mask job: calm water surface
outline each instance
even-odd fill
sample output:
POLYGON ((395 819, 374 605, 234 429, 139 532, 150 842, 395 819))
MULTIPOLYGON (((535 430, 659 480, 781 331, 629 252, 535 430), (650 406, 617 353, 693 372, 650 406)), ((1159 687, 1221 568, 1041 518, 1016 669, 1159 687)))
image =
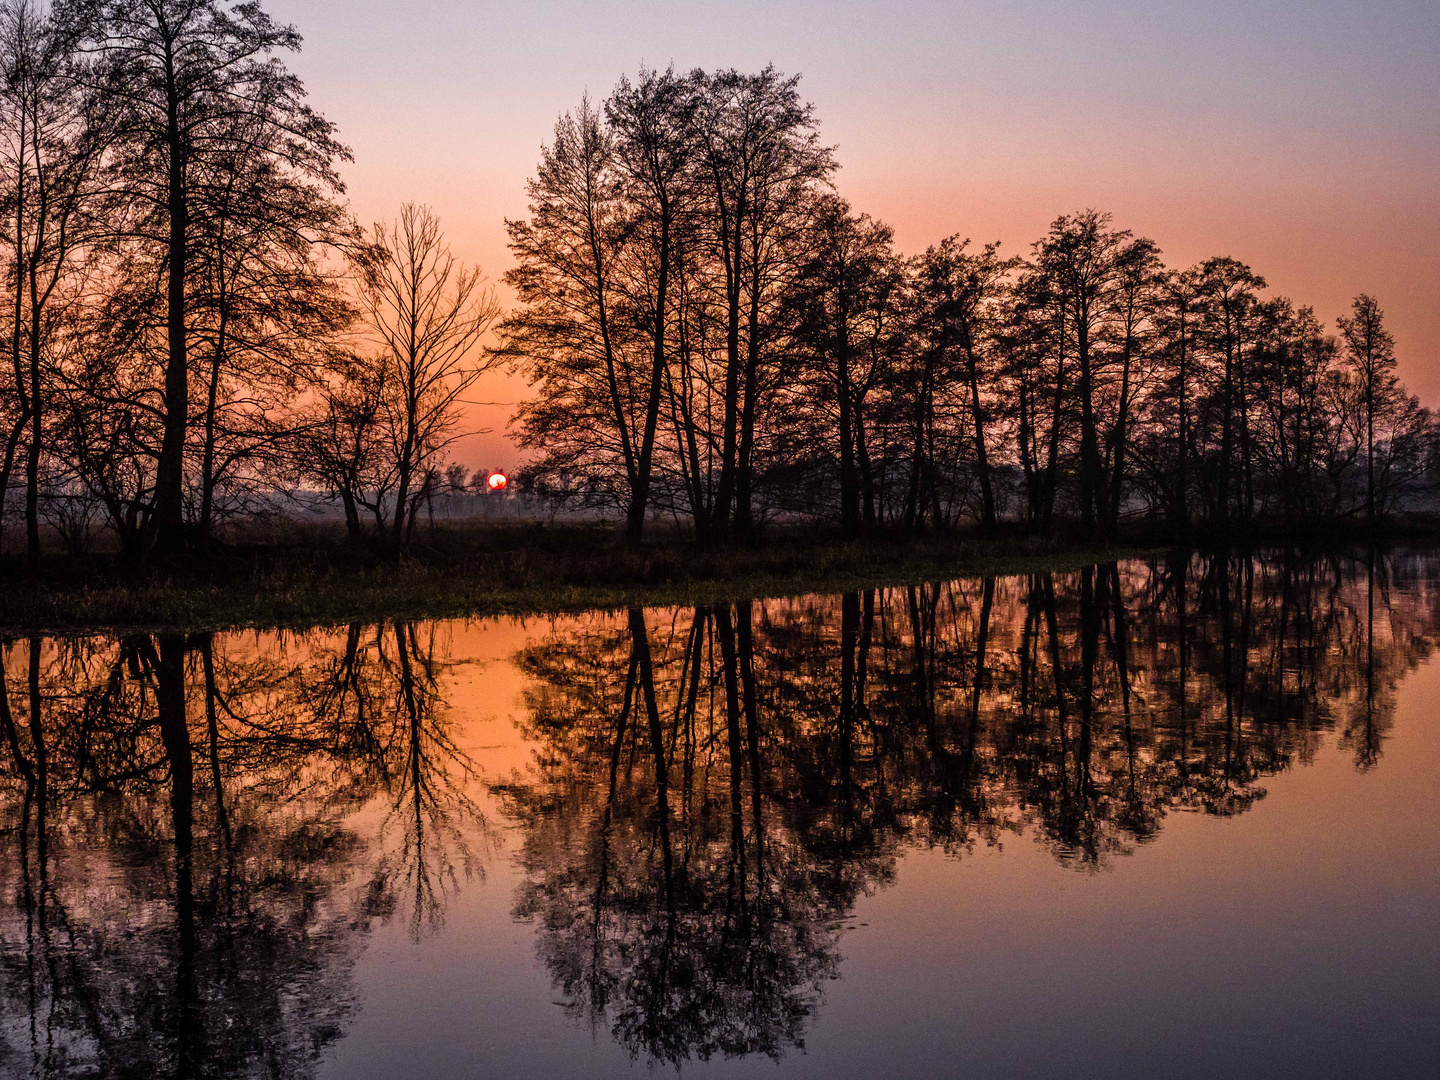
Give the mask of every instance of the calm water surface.
POLYGON ((822 597, 543 620, 364 625, 319 632, 9 640, 0 717, 0 1076, 565 1077, 684 1075, 818 1077, 1433 1077, 1440 1044, 1440 637, 1440 552, 1380 556, 1183 558, 822 597))

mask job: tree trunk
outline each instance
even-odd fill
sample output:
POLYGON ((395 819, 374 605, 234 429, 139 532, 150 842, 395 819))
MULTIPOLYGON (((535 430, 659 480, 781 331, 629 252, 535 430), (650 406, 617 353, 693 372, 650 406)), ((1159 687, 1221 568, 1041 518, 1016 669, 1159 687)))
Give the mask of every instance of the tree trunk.
POLYGON ((711 522, 716 536, 728 531, 736 486, 740 392, 741 360, 739 343, 741 287, 740 253, 743 236, 744 200, 733 209, 734 223, 723 222, 721 231, 727 295, 726 328, 726 367, 724 389, 724 413, 721 468, 711 522))
POLYGON ((649 497, 654 446, 666 366, 666 314, 671 256, 670 213, 668 202, 661 200, 661 229, 652 363, 646 405, 644 428, 627 517, 626 537, 629 544, 638 544, 641 538, 649 497))
POLYGON ((1096 507, 1098 502, 1100 470, 1098 442, 1093 405, 1093 378, 1089 338, 1089 321, 1087 313, 1077 311, 1076 329, 1077 337, 1077 358, 1079 362, 1081 410, 1081 510, 1082 526, 1087 535, 1093 533, 1096 523, 1096 507))
POLYGON ((1179 421, 1178 473, 1176 497, 1176 517, 1182 528, 1189 529, 1188 491, 1188 472, 1187 467, 1189 451, 1188 417, 1188 339, 1187 328, 1182 321, 1181 329, 1179 367, 1179 421))
POLYGON ((1374 494, 1373 438, 1374 396, 1374 375, 1368 373, 1366 395, 1367 483, 1367 517, 1369 524, 1374 525, 1376 521, 1376 510, 1374 494))
POLYGON ((28 412, 22 409, 21 413, 13 424, 5 439, 3 458, 0 462, 0 539, 3 539, 4 508, 14 465, 15 456, 18 449, 18 444, 28 420, 28 412))
POLYGON ((860 535, 860 496, 856 464, 855 447, 854 416, 849 359, 849 343, 842 307, 842 314, 836 344, 836 387, 839 417, 839 478, 842 533, 849 539, 860 535))
POLYGON ((222 311, 208 377, 201 475, 201 503, 199 519, 199 532, 201 541, 208 545, 211 538, 215 480, 214 471, 218 387, 226 344, 227 322, 222 299, 222 311))
POLYGON ((1048 526, 1052 519, 1058 484, 1058 459, 1064 396, 1064 357, 1062 352, 1058 360, 1046 464, 1042 511, 1043 522, 1048 526))
POLYGON ((1232 478, 1234 379, 1234 353, 1233 336, 1227 332, 1225 365, 1223 384, 1223 400, 1218 511, 1218 520, 1223 526, 1229 519, 1232 478))
POLYGON ((186 295, 188 205, 186 188, 185 147, 180 128, 178 92, 171 43, 167 41, 164 61, 167 99, 166 148, 168 155, 168 200, 169 226, 167 252, 167 353, 164 393, 165 413, 161 449, 157 463, 155 505, 155 547, 163 554, 179 552, 184 546, 183 495, 184 459, 188 417, 188 377, 186 295))
POLYGON ((966 349, 968 382, 971 393, 971 408, 977 475, 982 497, 981 524, 986 530, 993 531, 997 525, 996 509, 986 442, 984 413, 981 401, 977 363, 972 348, 967 344, 966 349))
POLYGON ((28 381, 25 377, 22 355, 23 304, 26 260, 24 245, 24 216, 27 203, 25 157, 24 152, 27 140, 27 114, 22 104, 18 137, 20 155, 15 179, 14 200, 14 288, 11 336, 11 360, 16 393, 20 406, 20 414, 7 438, 3 470, 0 474, 0 530, 3 530, 3 510, 19 439, 30 419, 32 407, 28 381))
POLYGON ((758 251, 752 254, 753 261, 747 331, 747 343, 741 418, 741 428, 736 471, 736 501, 733 532, 736 537, 749 537, 753 530, 753 451, 759 387, 760 342, 759 325, 760 286, 758 251))
POLYGON ((1117 529, 1122 508, 1125 460, 1129 435, 1128 424, 1129 415, 1131 358, 1133 349, 1131 334, 1127 331, 1122 358, 1122 371, 1116 422, 1113 439, 1113 456, 1107 512, 1106 529, 1112 533, 1117 529))
POLYGON ((867 447, 867 441, 865 437, 865 414, 862 400, 857 400, 854 405, 854 413, 853 417, 856 461, 858 470, 862 504, 862 523, 865 530, 873 530, 877 523, 876 494, 873 466, 867 447))
POLYGON ((347 540, 352 546, 359 543, 361 536, 361 528, 358 507, 353 493, 348 486, 341 486, 340 495, 346 520, 347 534, 347 540))

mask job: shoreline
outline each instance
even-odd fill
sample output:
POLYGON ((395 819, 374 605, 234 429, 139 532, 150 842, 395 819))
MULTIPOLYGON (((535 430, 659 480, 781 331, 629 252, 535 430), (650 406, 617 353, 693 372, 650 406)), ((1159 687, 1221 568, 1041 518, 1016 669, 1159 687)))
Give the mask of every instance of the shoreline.
POLYGON ((328 534, 234 543, 211 556, 191 555, 145 571, 123 570, 111 556, 51 557, 34 576, 13 556, 0 561, 0 635, 165 631, 197 632, 242 629, 308 628, 346 624, 520 615, 544 616, 639 606, 695 605, 897 586, 967 577, 1074 570, 1085 566, 1176 551, 1284 547, 1313 552, 1440 541, 1440 529, 1429 522, 1392 523, 1379 530, 1342 527, 1179 537, 1143 530, 1126 531, 1107 541, 1078 539, 1074 535, 1034 536, 1015 530, 988 536, 974 531, 849 541, 814 531, 780 530, 753 545, 706 549, 677 534, 658 535, 632 550, 613 529, 594 526, 514 525, 437 529, 399 563, 347 548, 328 534))

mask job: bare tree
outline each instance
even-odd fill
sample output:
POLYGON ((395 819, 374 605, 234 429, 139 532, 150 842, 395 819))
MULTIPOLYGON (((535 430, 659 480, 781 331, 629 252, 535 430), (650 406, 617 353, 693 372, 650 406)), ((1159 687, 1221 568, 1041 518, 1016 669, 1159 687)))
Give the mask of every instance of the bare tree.
POLYGON ((114 239, 139 246, 163 293, 154 306, 163 326, 163 438, 157 454, 154 507, 145 532, 161 551, 177 551, 186 544, 184 496, 188 431, 191 413, 190 368, 195 316, 194 255, 217 194, 225 190, 230 174, 224 162, 244 146, 256 150, 277 173, 338 186, 333 162, 347 152, 335 141, 333 126, 307 105, 303 86, 275 54, 299 49, 301 39, 295 28, 275 23, 258 2, 231 5, 215 0, 63 0, 56 9, 78 37, 85 88, 105 102, 113 143, 112 183, 127 201, 127 211, 114 217, 114 239))
POLYGON ((1080 417, 1080 505, 1082 524, 1090 531, 1102 517, 1106 491, 1101 453, 1096 402, 1100 355, 1096 346, 1114 301, 1120 255, 1131 233, 1111 229, 1111 215, 1091 209, 1055 220, 1046 238, 1036 244, 1037 261, 1054 282, 1057 297, 1066 309, 1074 338, 1074 354, 1077 362, 1080 417))
POLYGON ((1202 330, 1213 358, 1220 425, 1217 488, 1213 497, 1218 522, 1227 522, 1237 495, 1244 521, 1250 521, 1254 507, 1252 442, 1249 421, 1250 390, 1248 361, 1253 347, 1251 333, 1258 292, 1266 287, 1266 282, 1247 265, 1227 256, 1208 259, 1199 268, 1199 292, 1204 301, 1202 330), (1240 457, 1240 489, 1237 494, 1234 480, 1237 443, 1240 457))
POLYGON ((319 377, 311 410, 301 416, 289 444, 294 452, 293 470, 302 482, 317 483, 324 492, 341 500, 349 543, 358 544, 364 534, 360 512, 364 509, 377 517, 377 528, 383 529, 383 510, 388 492, 384 485, 383 451, 379 429, 381 403, 387 387, 385 370, 351 355, 335 355, 319 377))
POLYGON ((771 320, 804 259, 803 237, 816 186, 827 183, 836 166, 831 150, 821 145, 813 107, 798 95, 799 76, 786 77, 769 65, 756 75, 724 70, 705 77, 703 103, 697 115, 701 148, 696 180, 707 189, 701 227, 709 255, 720 265, 717 280, 722 302, 719 318, 724 329, 724 343, 720 469, 712 527, 717 534, 745 535, 753 524, 754 457, 766 362, 773 359, 771 320))
POLYGON ((1393 337, 1385 327, 1383 312, 1373 297, 1362 293, 1352 301, 1351 316, 1338 318, 1337 323, 1345 344, 1345 358, 1360 384, 1364 410, 1366 468, 1366 515, 1372 525, 1377 517, 1375 465, 1375 435, 1376 417, 1391 407, 1400 396, 1394 371, 1396 366, 1393 337))
POLYGON ((643 408, 627 517, 626 536, 633 544, 640 540, 649 499, 661 402, 668 372, 672 317, 670 291, 680 228, 694 199, 687 173, 691 166, 696 138, 693 121, 698 104, 695 77, 681 78, 669 69, 663 74, 643 69, 636 85, 623 78, 606 105, 606 116, 615 134, 615 160, 636 215, 630 253, 643 264, 629 278, 640 287, 632 289, 629 301, 636 309, 633 319, 648 335, 651 355, 648 376, 643 383, 643 408))
POLYGON ((207 190, 204 220, 197 223, 193 245, 191 362, 200 385, 192 406, 191 486, 198 488, 193 518, 202 544, 211 541, 217 514, 264 483, 265 468, 289 433, 292 405, 312 379, 313 370, 335 354, 330 346, 348 327, 354 311, 343 293, 343 268, 324 256, 353 238, 348 215, 334 197, 340 192, 333 175, 316 176, 275 167, 281 135, 267 126, 262 116, 237 119, 242 134, 226 152, 213 154, 202 174, 207 190))
POLYGON ((801 389, 814 419, 805 428, 814 445, 834 444, 841 528, 847 537, 859 536, 863 526, 875 525, 874 478, 866 450, 867 397, 889 366, 898 318, 895 299, 903 278, 902 268, 892 249, 893 230, 863 214, 856 215, 842 198, 832 195, 824 196, 815 210, 813 252, 798 278, 791 303, 795 306, 794 346, 808 357, 807 385, 801 389))
POLYGON ((0 462, 0 518, 18 443, 27 424, 29 434, 25 465, 26 554, 32 566, 38 561, 42 461, 47 452, 48 399, 59 332, 68 321, 64 309, 76 301, 73 285, 88 242, 93 239, 106 131, 95 104, 77 88, 70 28, 33 0, 8 0, 0 6, 0 118, 4 134, 0 147, 4 173, 0 186, 11 243, 9 355, 16 405, 0 462))
POLYGON ((1104 501, 1104 523, 1112 533, 1117 527, 1124 503, 1128 479, 1129 455, 1137 399, 1149 386, 1151 350, 1154 343, 1153 322, 1163 270, 1158 247, 1151 240, 1140 238, 1128 241, 1116 255, 1116 281, 1112 296, 1112 320, 1106 336, 1119 373, 1114 390, 1113 421, 1106 432, 1105 449, 1110 474, 1108 496, 1104 501))
MULTIPOLYGON (((923 368, 930 382, 957 380, 964 387, 962 413, 969 420, 968 441, 973 459, 973 470, 980 497, 979 518, 982 527, 993 530, 998 523, 992 471, 995 437, 992 428, 991 388, 996 382, 991 341, 997 326, 998 307, 1006 292, 1007 279, 1019 261, 999 257, 997 244, 988 244, 980 253, 966 251, 969 241, 952 236, 929 249, 915 262, 914 293, 916 347, 926 358, 923 368)), ((931 442, 923 424, 917 427, 916 452, 918 460, 931 442)), ((933 410, 921 411, 933 423, 933 410)))
MULTIPOLYGON (((381 385, 377 418, 386 454, 384 487, 390 494, 389 547, 397 552, 407 546, 409 526, 425 491, 424 478, 440 464, 446 449, 458 434, 459 404, 481 374, 498 361, 478 347, 499 313, 499 304, 478 270, 458 263, 442 236, 438 219, 426 206, 405 204, 396 222, 376 224, 355 256, 360 305, 369 352, 360 359, 369 379, 381 385)), ((377 522, 383 520, 377 501, 377 522)))
POLYGON ((644 361, 637 357, 632 329, 620 312, 620 265, 633 230, 615 163, 615 138, 599 110, 584 98, 578 108, 557 120, 552 143, 543 149, 537 175, 527 184, 530 218, 506 223, 517 266, 505 275, 520 304, 500 326, 501 344, 497 356, 527 375, 538 393, 519 408, 515 421, 522 447, 544 451, 534 468, 546 477, 577 473, 624 508, 640 486, 635 413, 642 407, 638 385, 644 361))

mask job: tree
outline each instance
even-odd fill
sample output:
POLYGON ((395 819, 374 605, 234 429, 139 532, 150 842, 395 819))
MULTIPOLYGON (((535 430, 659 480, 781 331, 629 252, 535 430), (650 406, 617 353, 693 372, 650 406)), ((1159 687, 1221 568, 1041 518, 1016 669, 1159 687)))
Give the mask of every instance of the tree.
POLYGON ((376 516, 378 530, 383 532, 383 512, 389 494, 380 427, 382 402, 388 391, 388 374, 382 366, 367 363, 352 354, 333 357, 316 390, 316 404, 308 414, 301 417, 291 444, 294 450, 293 471, 301 479, 318 483, 323 490, 341 501, 349 543, 358 544, 362 537, 361 509, 376 516))
POLYGON ((543 149, 537 176, 528 182, 530 219, 506 222, 516 266, 504 278, 517 295, 518 307, 501 323, 499 357, 528 376, 538 393, 520 407, 514 419, 522 446, 545 451, 535 466, 537 475, 554 476, 579 472, 623 506, 631 506, 639 481, 634 415, 639 407, 635 390, 638 374, 625 323, 616 310, 621 261, 632 231, 614 159, 614 135, 587 99, 557 122, 552 143, 543 149))
POLYGON ((40 506, 42 462, 48 452, 48 406, 61 330, 70 321, 67 310, 77 303, 74 285, 100 210, 100 173, 107 134, 94 102, 81 93, 76 83, 71 28, 32 0, 7 0, 0 8, 0 108, 3 112, 3 199, 12 240, 10 275, 10 365, 17 407, 5 439, 0 474, 0 521, 18 442, 27 424, 29 433, 25 465, 26 553, 32 568, 40 557, 40 506))
POLYGON ((276 167, 278 133, 248 118, 246 135, 207 163, 207 205, 193 244, 192 353, 202 395, 192 408, 198 494, 194 520, 201 542, 211 540, 219 500, 228 493, 232 498, 262 483, 267 459, 275 459, 288 435, 291 406, 334 351, 329 347, 348 327, 354 313, 342 290, 342 274, 324 256, 353 239, 349 220, 336 198, 341 189, 332 173, 309 174, 276 167))
POLYGON ((800 102, 796 81, 767 68, 758 75, 642 72, 636 84, 624 79, 601 111, 587 102, 560 120, 529 188, 530 218, 507 224, 518 266, 507 277, 521 305, 503 324, 501 355, 540 388, 537 400, 522 407, 517 419, 523 445, 545 451, 531 471, 537 479, 578 478, 578 489, 622 507, 631 541, 639 539, 645 513, 656 504, 657 465, 667 481, 681 477, 697 532, 710 539, 749 531, 758 441, 765 433, 762 401, 781 361, 779 320, 803 254, 814 191, 834 167, 828 150, 819 147, 810 106, 800 102), (660 420, 667 400, 674 442, 663 444, 660 420))
POLYGON ((628 301, 635 309, 632 319, 651 341, 649 375, 640 384, 643 407, 626 519, 626 536, 633 544, 639 541, 649 500, 661 401, 668 374, 671 320, 670 280, 676 259, 677 235, 694 199, 686 177, 694 155, 695 132, 693 120, 697 107, 696 80, 642 69, 636 85, 623 78, 604 107, 615 139, 614 162, 623 179, 623 192, 633 211, 632 238, 626 249, 630 259, 641 262, 625 279, 630 283, 628 301))
MULTIPOLYGON (((361 372, 353 377, 379 387, 378 423, 383 446, 384 490, 390 494, 389 548, 397 553, 406 548, 422 496, 430 491, 426 481, 457 434, 459 403, 481 374, 495 363, 495 357, 480 354, 479 343, 498 316, 499 304, 478 270, 457 262, 443 238, 438 219, 427 207, 406 203, 395 223, 376 223, 354 257, 364 335, 372 351, 360 357, 361 372)), ((382 499, 375 502, 377 524, 384 530, 382 499)))
POLYGON ((809 358, 807 397, 813 397, 815 420, 809 430, 817 443, 833 442, 841 529, 848 538, 858 536, 863 526, 875 525, 874 484, 865 449, 866 397, 886 369, 895 332, 891 325, 902 272, 892 249, 893 230, 863 214, 855 215, 846 201, 829 195, 822 197, 814 213, 812 254, 797 278, 794 294, 796 344, 809 358))
MULTIPOLYGON (((998 522, 992 470, 994 435, 990 430, 992 385, 995 379, 992 340, 996 332, 999 306, 1008 286, 1007 278, 1019 262, 1000 258, 997 244, 988 244, 979 254, 966 251, 969 241, 952 236, 929 250, 915 262, 913 286, 917 338, 915 346, 925 357, 923 368, 926 385, 958 378, 963 385, 975 477, 979 490, 979 519, 982 527, 993 531, 998 522)), ((928 453, 923 424, 917 427, 916 458, 928 453)), ((932 412, 927 406, 919 415, 932 412)))
POLYGON ((1064 407, 1068 349, 1066 312, 1054 302, 1053 290, 1045 275, 1032 264, 1024 268, 1013 284, 997 335, 1004 377, 1006 416, 1012 435, 1013 452, 1018 458, 1026 495, 1026 519, 1032 528, 1047 525, 1052 517, 1059 481, 1060 452, 1068 416, 1064 407))
POLYGON ((1264 279, 1253 272, 1250 267, 1230 257, 1214 257, 1199 265, 1199 295, 1204 300, 1202 330, 1219 372, 1213 379, 1220 413, 1219 448, 1213 504, 1215 520, 1226 525, 1238 496, 1242 519, 1248 523, 1254 511, 1253 461, 1249 416, 1250 388, 1248 384, 1252 321, 1258 299, 1257 292, 1267 287, 1264 279), (1235 455, 1239 443, 1241 488, 1235 492, 1235 455))
POLYGON ((798 76, 785 77, 771 66, 749 76, 733 69, 703 76, 704 95, 697 116, 700 145, 696 179, 705 192, 697 226, 708 257, 720 265, 715 284, 721 301, 717 315, 724 339, 720 470, 711 525, 714 535, 744 536, 751 531, 753 520, 754 454, 760 406, 770 324, 801 261, 805 214, 815 188, 827 182, 835 167, 832 151, 820 145, 813 107, 798 96, 798 76))
POLYGON ((1133 416, 1138 395, 1147 388, 1154 315, 1159 299, 1158 290, 1164 275, 1158 247, 1148 239, 1138 238, 1125 243, 1117 253, 1115 261, 1116 280, 1112 296, 1112 323, 1106 336, 1119 368, 1118 383, 1114 391, 1113 422, 1106 433, 1105 448, 1110 473, 1104 520, 1107 529, 1112 532, 1117 528, 1125 499, 1133 416))
POLYGON ((1368 521, 1373 525, 1377 518, 1375 467, 1375 418, 1391 408, 1401 397, 1395 372, 1396 362, 1393 337, 1385 327, 1383 312, 1374 298, 1362 293, 1352 301, 1350 317, 1341 316, 1337 321, 1345 346, 1345 359, 1359 382, 1364 410, 1366 469, 1366 512, 1368 521))
POLYGON ((1199 270, 1170 271, 1161 280, 1156 315, 1159 344, 1168 373, 1165 383, 1165 399, 1173 403, 1173 412, 1162 402, 1154 415, 1159 427, 1155 432, 1154 458, 1160 486, 1167 491, 1166 512, 1182 529, 1190 526, 1191 510, 1189 499, 1192 420, 1194 404, 1196 355, 1195 339, 1201 301, 1199 294, 1199 270), (1174 426, 1169 434, 1164 430, 1171 422, 1174 426))
MULTIPOLYGON (((60 0, 56 12, 76 33, 84 63, 81 85, 103 101, 112 136, 111 184, 125 196, 125 209, 115 217, 114 239, 138 247, 155 280, 165 283, 157 306, 163 314, 163 437, 157 453, 154 504, 146 532, 160 552, 174 552, 186 546, 184 503, 187 445, 191 411, 190 366, 196 304, 193 286, 196 250, 218 200, 229 190, 236 156, 302 185, 308 180, 338 189, 333 162, 346 153, 334 138, 334 127, 307 104, 303 86, 275 54, 299 49, 301 36, 291 27, 276 24, 257 2, 229 6, 217 0, 60 0)), ((266 205, 259 201, 249 209, 262 214, 266 205)))
POLYGON ((1066 311, 1075 346, 1080 413, 1080 508, 1083 528, 1094 530, 1106 503, 1096 404, 1098 367, 1096 348, 1104 321, 1110 316, 1118 282, 1121 254, 1132 234, 1109 229, 1112 216, 1092 209, 1055 219, 1046 238, 1035 245, 1037 265, 1053 280, 1057 299, 1066 311))

